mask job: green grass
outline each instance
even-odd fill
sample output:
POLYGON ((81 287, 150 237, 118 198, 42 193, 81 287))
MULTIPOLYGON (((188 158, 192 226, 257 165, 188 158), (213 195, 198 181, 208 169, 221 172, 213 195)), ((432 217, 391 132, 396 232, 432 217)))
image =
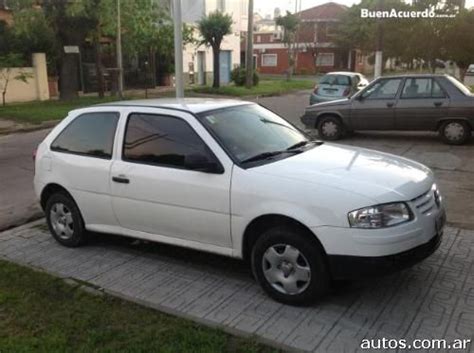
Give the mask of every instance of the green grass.
POLYGON ((53 120, 59 120, 65 118, 68 112, 74 109, 91 105, 117 100, 117 97, 105 97, 101 99, 97 97, 81 97, 73 100, 64 101, 56 100, 27 102, 29 103, 8 104, 4 107, 0 107, 0 118, 12 120, 22 123, 31 123, 38 124, 44 121, 53 120))
POLYGON ((262 80, 258 85, 248 89, 242 86, 236 86, 232 84, 225 86, 216 89, 208 86, 192 88, 192 90, 198 93, 213 94, 242 97, 243 96, 260 96, 277 95, 293 91, 300 90, 310 89, 314 87, 315 82, 311 80, 289 80, 291 81, 272 79, 267 80, 262 80))
POLYGON ((65 282, 58 278, 4 261, 0 261, 0 351, 20 353, 33 352, 46 353, 91 352, 100 353, 125 352, 129 353, 182 352, 190 353, 225 352, 267 353, 276 351, 249 339, 237 338, 219 330, 206 327, 106 295, 93 295, 65 282))

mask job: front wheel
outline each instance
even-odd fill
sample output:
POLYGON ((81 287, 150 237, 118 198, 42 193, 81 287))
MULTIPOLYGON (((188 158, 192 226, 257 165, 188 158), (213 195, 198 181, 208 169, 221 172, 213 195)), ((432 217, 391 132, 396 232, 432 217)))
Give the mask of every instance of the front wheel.
POLYGON ((469 125, 463 121, 453 120, 451 121, 447 121, 442 124, 439 131, 441 137, 445 143, 456 145, 460 145, 465 143, 471 135, 471 129, 469 125))
POLYGON ((266 293, 275 300, 289 305, 308 305, 321 298, 327 291, 329 287, 329 275, 322 250, 299 230, 294 230, 288 227, 277 227, 264 232, 257 241, 252 251, 252 269, 257 280, 266 293))
POLYGON ((341 138, 343 134, 343 130, 344 130, 342 122, 337 117, 329 116, 325 116, 327 117, 322 117, 319 121, 317 125, 318 133, 321 138, 325 140, 337 140, 341 138))

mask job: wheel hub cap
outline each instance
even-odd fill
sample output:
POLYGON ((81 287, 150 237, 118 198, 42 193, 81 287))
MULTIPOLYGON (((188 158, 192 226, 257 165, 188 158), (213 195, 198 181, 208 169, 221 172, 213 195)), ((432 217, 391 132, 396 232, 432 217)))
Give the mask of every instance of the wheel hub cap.
POLYGON ((464 128, 461 124, 454 122, 452 122, 447 125, 445 129, 445 136, 450 140, 457 140, 461 139, 464 134, 464 128))
POLYGON ((324 136, 334 136, 337 134, 338 128, 336 124, 330 121, 325 123, 322 126, 322 132, 324 136))
POLYGON ((265 278, 272 287, 283 294, 294 295, 302 293, 309 285, 311 277, 311 271, 309 263, 303 254, 296 248, 287 244, 279 244, 269 247, 266 251, 262 259, 262 267, 265 278))
POLYGON ((50 219, 51 225, 57 236, 65 240, 70 239, 73 235, 74 231, 73 224, 73 220, 71 211, 67 207, 67 206, 62 203, 55 203, 51 208, 50 215, 50 219))

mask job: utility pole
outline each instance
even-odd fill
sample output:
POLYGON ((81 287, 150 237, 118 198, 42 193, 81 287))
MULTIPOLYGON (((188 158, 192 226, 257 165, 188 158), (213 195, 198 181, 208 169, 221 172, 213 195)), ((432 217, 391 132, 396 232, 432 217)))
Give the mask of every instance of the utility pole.
POLYGON ((116 46, 116 54, 118 82, 117 89, 118 96, 121 100, 123 97, 123 67, 122 60, 121 25, 121 11, 120 0, 117 0, 117 23, 116 46))
POLYGON ((173 0, 173 11, 174 33, 174 42, 175 64, 175 78, 176 98, 183 98, 184 96, 183 64, 183 55, 182 32, 182 27, 181 4, 181 0, 173 0))
POLYGON ((245 61, 246 69, 246 88, 251 88, 253 85, 253 69, 254 71, 253 62, 253 0, 248 0, 248 19, 247 36, 246 57, 245 61))
MULTIPOLYGON (((382 23, 383 19, 378 17, 377 22, 377 37, 375 57, 374 78, 374 79, 379 77, 382 76, 383 70, 383 25, 382 23)), ((384 8, 383 4, 383 0, 379 0, 379 10, 383 10, 384 8)))

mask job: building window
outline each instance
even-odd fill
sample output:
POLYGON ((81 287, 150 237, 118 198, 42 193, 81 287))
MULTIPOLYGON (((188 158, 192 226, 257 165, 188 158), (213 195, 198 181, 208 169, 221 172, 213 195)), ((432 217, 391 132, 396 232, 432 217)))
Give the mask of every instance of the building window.
POLYGON ((326 35, 329 36, 333 36, 337 34, 337 25, 333 23, 327 23, 326 28, 326 35))
POLYGON ((277 66, 277 54, 262 54, 262 66, 267 67, 273 67, 277 66))
POLYGON ((334 66, 334 53, 322 53, 316 56, 316 65, 319 66, 334 66))
POLYGON ((259 35, 256 36, 256 41, 257 43, 261 42, 261 36, 259 35))

